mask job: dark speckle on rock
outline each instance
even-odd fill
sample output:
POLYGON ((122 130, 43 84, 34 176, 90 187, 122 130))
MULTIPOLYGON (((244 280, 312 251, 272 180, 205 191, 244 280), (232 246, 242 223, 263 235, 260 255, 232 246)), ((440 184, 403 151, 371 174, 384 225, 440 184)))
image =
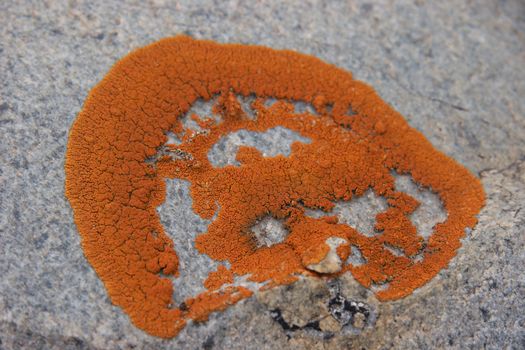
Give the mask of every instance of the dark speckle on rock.
POLYGON ((488 310, 486 308, 480 307, 480 311, 484 322, 487 322, 490 318, 490 314, 488 310))
POLYGON ((371 3, 364 3, 361 7, 362 10, 364 14, 368 13, 373 10, 373 4, 371 3))
POLYGON ((1 103, 0 106, 0 113, 1 113, 9 109, 9 105, 8 104, 4 102, 5 103, 1 103))
POLYGON ((205 350, 212 350, 214 346, 214 338, 215 337, 211 336, 206 339, 207 340, 203 343, 202 348, 205 350))

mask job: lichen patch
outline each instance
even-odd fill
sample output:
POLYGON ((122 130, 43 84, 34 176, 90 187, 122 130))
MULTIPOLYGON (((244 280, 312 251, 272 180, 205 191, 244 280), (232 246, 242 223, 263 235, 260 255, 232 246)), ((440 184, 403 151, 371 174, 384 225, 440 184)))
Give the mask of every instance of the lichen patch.
POLYGON ((258 46, 226 45, 181 36, 162 40, 133 52, 118 62, 89 95, 70 132, 66 158, 66 194, 73 208, 85 255, 103 281, 112 301, 126 312, 134 324, 152 335, 172 338, 190 321, 205 321, 211 312, 223 310, 251 295, 253 291, 231 282, 242 278, 263 288, 292 283, 300 276, 318 276, 318 272, 309 270, 307 266, 322 261, 331 250, 326 241, 330 238, 345 241, 335 250, 342 267, 333 276, 349 273, 365 287, 375 289, 379 300, 394 300, 408 295, 434 277, 454 256, 466 229, 476 224, 476 216, 484 203, 484 192, 478 179, 462 166, 436 149, 367 85, 353 79, 350 73, 312 57, 289 51, 278 51, 258 46), (179 277, 179 249, 165 232, 156 210, 166 199, 166 178, 189 182, 193 213, 211 223, 191 244, 202 254, 218 262, 217 269, 208 274, 203 292, 175 305, 171 278, 179 277), (240 146, 237 151, 234 163, 215 168, 208 158, 209 151, 223 138, 242 131, 264 133, 275 128, 290 130, 308 142, 293 142, 286 154, 272 154, 266 157, 254 146, 240 146), (423 238, 411 220, 411 214, 420 206, 417 198, 396 189, 394 173, 410 176, 413 181, 436 194, 442 203, 447 219, 433 226, 431 235, 423 238), (387 207, 375 215, 374 234, 366 234, 331 214, 337 204, 363 196, 368 190, 387 201, 387 207), (261 245, 250 229, 268 215, 280 221, 287 232, 285 239, 261 245), (194 104, 212 101, 213 108, 204 115, 188 113, 194 104), (361 264, 351 264, 352 246, 361 254, 361 264), (315 218, 306 214, 310 210, 319 210, 326 214, 315 218))

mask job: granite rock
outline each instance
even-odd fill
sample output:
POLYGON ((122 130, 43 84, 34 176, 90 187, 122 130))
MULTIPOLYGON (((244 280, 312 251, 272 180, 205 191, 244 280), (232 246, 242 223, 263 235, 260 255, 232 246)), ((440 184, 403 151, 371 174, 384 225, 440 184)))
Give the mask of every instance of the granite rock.
MULTIPOLYGON (((406 1, 349 2, 345 1, 250 2, 240 1, 48 1, 1 1, 0 7, 0 240, 0 349, 269 349, 396 348, 525 349, 525 275, 522 270, 525 265, 525 155, 525 5, 519 0, 467 2, 456 0, 440 2, 406 1), (463 240, 463 245, 446 270, 407 298, 383 304, 348 275, 334 281, 307 279, 257 295, 221 313, 213 314, 207 323, 189 325, 175 339, 163 340, 152 337, 133 326, 125 314, 110 302, 103 285, 84 257, 70 207, 64 195, 64 160, 68 131, 88 93, 118 59, 134 49, 164 37, 183 33, 199 38, 291 49, 310 54, 353 72, 354 76, 372 85, 379 94, 440 149, 481 177, 488 201, 479 216, 479 223, 463 240)), ((216 268, 215 263, 194 255, 189 237, 208 225, 197 216, 192 216, 185 183, 175 182, 168 184, 172 198, 182 204, 175 209, 169 202, 159 209, 164 224, 173 237, 189 247, 180 249, 183 258, 203 259, 183 267, 177 299, 196 293, 208 270, 216 268)), ((286 152, 286 144, 278 132, 259 139, 253 135, 239 135, 215 161, 228 162, 237 143, 251 142, 270 152, 286 152)), ((368 217, 381 203, 368 203, 340 211, 343 218, 371 228, 368 217)), ((421 194, 422 201, 429 209, 413 219, 416 225, 440 220, 439 205, 431 195, 421 194)))

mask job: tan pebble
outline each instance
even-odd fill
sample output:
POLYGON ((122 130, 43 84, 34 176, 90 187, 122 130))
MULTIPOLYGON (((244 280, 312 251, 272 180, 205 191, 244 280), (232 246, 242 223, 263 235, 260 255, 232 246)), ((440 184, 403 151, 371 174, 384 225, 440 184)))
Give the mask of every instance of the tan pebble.
POLYGON ((341 326, 339 322, 332 317, 328 316, 320 321, 319 326, 322 331, 327 332, 337 332, 341 330, 341 326))
POLYGON ((353 321, 353 325, 355 328, 362 329, 366 326, 366 316, 361 313, 356 313, 354 316, 353 321))

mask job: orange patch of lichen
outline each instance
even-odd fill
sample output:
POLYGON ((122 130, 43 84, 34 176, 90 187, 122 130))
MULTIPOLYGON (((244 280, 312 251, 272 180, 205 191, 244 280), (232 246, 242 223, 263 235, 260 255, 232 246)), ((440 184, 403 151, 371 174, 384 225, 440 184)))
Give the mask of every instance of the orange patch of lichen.
POLYGON ((339 257, 342 261, 346 261, 350 255, 351 251, 351 248, 349 244, 342 244, 337 247, 336 252, 339 257))
POLYGON ((227 287, 226 289, 216 292, 204 293, 195 298, 189 299, 186 303, 189 311, 185 315, 195 321, 206 321, 211 311, 221 311, 245 298, 249 297, 254 293, 243 287, 227 287))
POLYGON ((466 227, 476 225, 476 215, 484 203, 484 193, 479 181, 463 167, 436 149, 368 86, 353 79, 350 73, 311 57, 288 51, 277 51, 257 46, 223 45, 181 36, 160 41, 132 53, 117 63, 103 80, 92 90, 70 132, 66 161, 66 194, 73 208, 85 255, 103 281, 113 302, 123 308, 137 326, 156 336, 174 337, 189 320, 206 320, 210 312, 221 310, 250 295, 250 291, 242 287, 220 287, 233 281, 233 275, 249 275, 249 280, 267 283, 263 288, 293 282, 300 274, 314 274, 305 267, 308 263, 321 260, 328 248, 324 242, 331 237, 339 237, 347 242, 336 251, 343 258, 348 255, 350 244, 358 247, 366 262, 360 266, 344 265, 341 273, 350 272, 364 286, 388 283, 376 296, 383 301, 405 297, 436 275, 455 254, 466 227), (178 178, 190 181, 195 212, 204 218, 217 217, 195 242, 198 250, 216 260, 230 262, 231 270, 212 272, 206 281, 208 291, 186 301, 178 310, 171 308, 173 287, 167 275, 177 276, 179 262, 173 243, 165 233, 155 209, 165 200, 165 178, 178 178), (262 132, 277 126, 287 127, 310 139, 311 144, 294 143, 289 157, 264 158, 256 148, 242 147, 236 156, 241 166, 212 167, 207 157, 208 151, 224 135, 242 129, 262 132), (337 201, 348 201, 369 189, 388 200, 389 208, 376 217, 378 234, 370 238, 331 217, 317 219, 305 216, 305 208, 316 208, 329 212, 337 201), (411 174, 416 182, 435 191, 440 197, 448 214, 446 221, 436 226, 432 235, 425 243, 407 217, 419 206, 415 199, 395 190, 392 169, 401 174, 411 174), (257 248, 249 228, 265 214, 282 220, 290 233, 282 243, 257 248), (192 117, 208 133, 195 133, 182 127, 180 118, 199 97, 207 101, 219 94, 213 111, 223 116, 219 123, 209 118, 192 117), (163 155, 154 163, 148 161, 167 140, 166 130, 181 136, 182 144, 169 147, 186 156, 175 159, 163 155), (256 113, 256 120, 247 117, 235 96, 258 96, 252 106, 256 113), (295 112, 291 100, 311 103, 319 115, 295 112), (265 108, 264 99, 272 97, 280 101, 265 108), (403 251, 404 255, 394 255, 387 246, 403 251), (355 115, 345 114, 351 108, 355 115))
POLYGON ((234 281, 234 276, 231 270, 229 270, 225 267, 221 265, 215 272, 210 272, 208 278, 204 282, 204 286, 209 290, 216 290, 225 284, 232 284, 234 281))

